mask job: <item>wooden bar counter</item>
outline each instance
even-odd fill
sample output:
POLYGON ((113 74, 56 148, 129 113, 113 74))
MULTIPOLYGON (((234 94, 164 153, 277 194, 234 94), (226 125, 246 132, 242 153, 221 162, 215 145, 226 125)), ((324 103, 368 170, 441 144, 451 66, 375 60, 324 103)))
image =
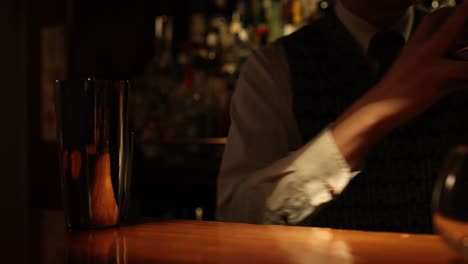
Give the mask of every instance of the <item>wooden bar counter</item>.
POLYGON ((162 221, 102 230, 64 232, 54 241, 44 241, 42 247, 53 247, 54 257, 52 262, 61 263, 226 263, 246 264, 251 263, 299 263, 303 264, 322 263, 443 263, 451 264, 468 263, 445 245, 439 237, 434 235, 423 235, 356 231, 301 227, 256 225, 230 223, 195 221, 162 221))

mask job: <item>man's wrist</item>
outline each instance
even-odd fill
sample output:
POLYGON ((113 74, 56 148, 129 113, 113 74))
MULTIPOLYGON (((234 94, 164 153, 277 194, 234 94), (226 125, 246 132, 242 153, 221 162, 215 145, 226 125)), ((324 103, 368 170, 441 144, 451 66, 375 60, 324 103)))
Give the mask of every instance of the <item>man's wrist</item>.
POLYGON ((367 103, 357 104, 353 106, 341 116, 339 117, 331 128, 332 135, 333 135, 338 148, 351 167, 355 169, 361 161, 364 156, 373 145, 390 132, 393 128, 397 127, 400 119, 398 113, 391 108, 391 102, 371 102, 367 103))

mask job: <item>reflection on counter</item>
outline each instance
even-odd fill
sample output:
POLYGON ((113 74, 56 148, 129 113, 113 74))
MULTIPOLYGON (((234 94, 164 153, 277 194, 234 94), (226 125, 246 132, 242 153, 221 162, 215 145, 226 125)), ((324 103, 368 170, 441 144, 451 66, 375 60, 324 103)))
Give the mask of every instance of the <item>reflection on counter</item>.
POLYGON ((70 264, 92 264, 116 263, 123 264, 127 263, 127 257, 126 255, 127 251, 126 238, 119 235, 117 229, 109 229, 107 230, 95 231, 91 232, 87 231, 77 232, 68 234, 65 244, 65 263, 70 264))

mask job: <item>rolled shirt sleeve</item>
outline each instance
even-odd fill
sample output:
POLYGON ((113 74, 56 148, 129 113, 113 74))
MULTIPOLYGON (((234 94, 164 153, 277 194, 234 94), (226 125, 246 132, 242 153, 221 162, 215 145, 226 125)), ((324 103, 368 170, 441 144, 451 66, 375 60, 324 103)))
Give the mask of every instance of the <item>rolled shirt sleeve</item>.
MULTIPOLYGON (((331 201, 335 195, 339 195, 357 173, 351 171, 348 165, 337 148, 332 135, 329 129, 325 128, 319 135, 296 152, 291 154, 286 158, 290 164, 290 172, 278 181, 278 183, 272 192, 267 198, 264 219, 264 223, 279 224, 298 224, 314 212, 316 208, 331 201)), ((274 173, 272 170, 267 173, 274 173)))
POLYGON ((353 172, 342 156, 337 147, 329 128, 325 127, 322 132, 309 142, 302 142, 292 110, 292 92, 289 80, 289 71, 285 54, 280 43, 275 43, 255 52, 244 64, 233 97, 231 108, 231 126, 218 180, 217 211, 217 220, 240 222, 274 224, 297 224, 313 213, 317 207, 331 201, 335 195, 339 195, 349 182, 359 172, 353 172))

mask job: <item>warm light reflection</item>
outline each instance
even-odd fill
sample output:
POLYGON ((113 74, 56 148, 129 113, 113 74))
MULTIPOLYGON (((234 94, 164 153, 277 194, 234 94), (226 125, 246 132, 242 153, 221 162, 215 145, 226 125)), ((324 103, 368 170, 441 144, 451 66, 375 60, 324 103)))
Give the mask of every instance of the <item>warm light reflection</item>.
POLYGON ((88 155, 95 155, 97 153, 96 146, 97 145, 91 144, 89 145, 87 145, 86 150, 88 155))
POLYGON ((465 256, 468 257, 468 223, 463 221, 456 220, 437 213, 433 215, 433 220, 434 226, 438 234, 442 237, 446 244, 465 256))
POLYGON ((81 172, 82 163, 82 159, 81 152, 77 150, 73 150, 70 156, 71 166, 70 165, 71 171, 71 176, 73 180, 78 180, 80 176, 81 172))
POLYGON ((163 37, 163 32, 164 16, 157 16, 155 20, 155 37, 158 39, 162 39, 163 37))
POLYGON ((453 174, 449 174, 446 179, 445 184, 446 189, 450 190, 454 188, 453 187, 456 181, 456 176, 453 174))
POLYGON ((329 263, 352 264, 354 261, 350 246, 347 242, 336 235, 332 229, 311 229, 304 232, 297 233, 288 238, 293 238, 292 241, 287 239, 284 237, 275 237, 278 245, 281 249, 288 252, 293 263, 329 263))
POLYGON ((115 225, 118 223, 119 209, 115 199, 114 189, 111 177, 111 160, 110 155, 108 152, 99 156, 96 162, 94 175, 91 187, 91 214, 90 216, 93 226, 100 227, 106 227, 115 225))
POLYGON ((117 229, 107 229, 109 230, 92 231, 72 232, 68 234, 65 252, 67 263, 90 263, 97 264, 112 263, 127 264, 127 242, 125 238, 121 236, 117 229))

